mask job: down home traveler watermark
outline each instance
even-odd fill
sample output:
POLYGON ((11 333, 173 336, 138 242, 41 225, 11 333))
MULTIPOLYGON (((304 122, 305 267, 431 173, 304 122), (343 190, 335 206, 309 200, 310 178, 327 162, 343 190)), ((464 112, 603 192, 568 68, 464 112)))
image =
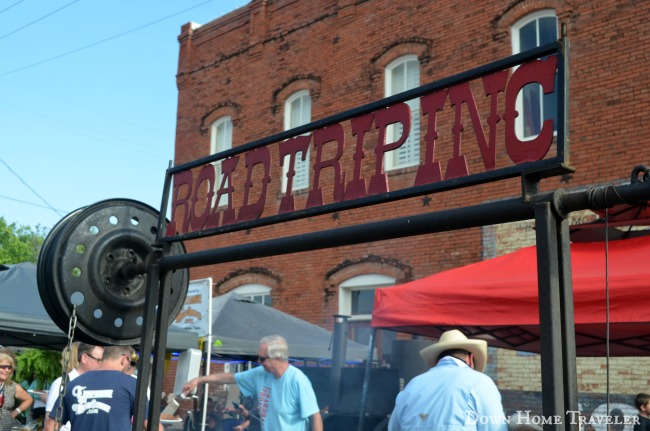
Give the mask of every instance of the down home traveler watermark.
MULTIPOLYGON (((582 427, 589 425, 634 425, 639 423, 639 419, 637 415, 632 416, 626 415, 621 416, 601 415, 592 415, 589 417, 583 416, 580 411, 574 411, 570 410, 566 412, 570 424, 578 424, 582 427)), ((542 426, 546 424, 557 425, 563 423, 563 417, 559 415, 551 416, 534 415, 531 411, 520 411, 513 415, 504 417, 506 423, 514 423, 518 425, 529 425, 542 426)), ((495 417, 479 415, 475 412, 468 412, 466 414, 465 425, 490 424, 497 424, 504 420, 503 417, 495 417)))

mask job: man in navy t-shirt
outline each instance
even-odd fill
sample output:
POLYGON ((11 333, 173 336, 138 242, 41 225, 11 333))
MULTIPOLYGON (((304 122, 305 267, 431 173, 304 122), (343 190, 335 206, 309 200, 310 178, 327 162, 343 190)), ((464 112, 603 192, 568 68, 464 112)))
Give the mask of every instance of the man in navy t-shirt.
MULTIPOLYGON (((97 370, 87 372, 70 382, 63 400, 63 409, 62 422, 71 421, 71 430, 116 431, 131 431, 132 423, 136 402, 136 379, 125 373, 130 365, 133 349, 129 346, 109 346, 104 348, 101 367, 97 370)), ((50 416, 54 419, 53 413, 57 411, 58 401, 50 416)))

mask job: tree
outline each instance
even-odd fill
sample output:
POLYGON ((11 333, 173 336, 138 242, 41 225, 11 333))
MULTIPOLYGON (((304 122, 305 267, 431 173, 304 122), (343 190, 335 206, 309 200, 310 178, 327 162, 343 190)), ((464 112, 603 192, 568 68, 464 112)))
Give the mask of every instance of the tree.
MULTIPOLYGON (((23 350, 17 354, 17 358, 16 381, 21 381, 25 380, 29 382, 37 380, 43 384, 49 385, 55 378, 61 375, 62 369, 60 362, 61 358, 61 353, 57 351, 43 350, 41 349, 31 348, 23 350)), ((47 389, 47 387, 42 387, 41 389, 47 389)))
POLYGON ((8 224, 3 217, 0 216, 0 264, 14 264, 28 261, 36 263, 46 235, 45 229, 38 224, 34 230, 28 226, 17 226, 16 223, 8 224))

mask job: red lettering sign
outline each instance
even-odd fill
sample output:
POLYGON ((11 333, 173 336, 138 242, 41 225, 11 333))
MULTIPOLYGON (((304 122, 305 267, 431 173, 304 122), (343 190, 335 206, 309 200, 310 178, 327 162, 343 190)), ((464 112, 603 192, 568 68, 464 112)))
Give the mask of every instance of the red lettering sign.
MULTIPOLYGON (((340 121, 320 122, 328 125, 277 142, 276 146, 264 145, 217 161, 220 175, 215 176, 215 161, 173 173, 173 188, 171 192, 171 222, 165 236, 172 237, 228 227, 240 223, 250 223, 269 217, 277 217, 307 210, 317 211, 321 207, 331 210, 334 206, 391 194, 389 179, 385 169, 385 157, 401 147, 413 133, 411 108, 406 102, 395 102, 340 121), (298 207, 293 185, 298 161, 305 160, 308 153, 310 188, 298 207)), ((521 115, 517 101, 526 85, 537 84, 544 94, 555 92, 559 55, 550 55, 543 59, 535 59, 519 64, 516 69, 492 70, 471 81, 456 82, 445 88, 437 88, 417 96, 421 118, 420 131, 422 136, 420 162, 414 171, 412 187, 427 187, 449 181, 468 178, 475 174, 468 166, 467 151, 463 138, 466 133, 480 158, 483 174, 504 168, 497 165, 498 154, 505 154, 514 166, 544 160, 553 142, 555 125, 553 119, 544 119, 540 133, 527 141, 517 135, 516 118, 521 115), (451 129, 439 130, 438 120, 445 114, 451 129), (439 153, 448 154, 441 160, 439 153), (477 96, 481 97, 481 104, 477 103, 477 96)))

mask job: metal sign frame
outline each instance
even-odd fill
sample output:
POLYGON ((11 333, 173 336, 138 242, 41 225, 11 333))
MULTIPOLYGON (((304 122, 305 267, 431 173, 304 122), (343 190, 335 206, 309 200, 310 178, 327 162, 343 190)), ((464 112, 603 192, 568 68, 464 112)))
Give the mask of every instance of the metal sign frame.
MULTIPOLYGON (((348 119, 492 72, 517 65, 531 58, 538 58, 556 53, 558 57, 558 88, 561 94, 558 99, 557 152, 555 156, 533 163, 525 163, 501 170, 389 193, 384 197, 371 196, 361 199, 341 202, 191 233, 166 235, 159 233, 159 254, 147 268, 148 294, 142 342, 142 354, 145 358, 154 353, 152 365, 142 360, 142 376, 154 375, 151 382, 152 396, 149 408, 149 429, 157 429, 158 419, 154 412, 160 411, 160 395, 164 366, 164 343, 167 333, 167 327, 161 324, 169 309, 169 292, 164 291, 164 276, 177 269, 193 267, 301 252, 531 219, 536 221, 536 240, 538 252, 543 416, 565 418, 560 423, 544 424, 544 430, 578 430, 578 425, 570 423, 570 412, 578 409, 572 289, 567 215, 573 211, 610 207, 622 203, 638 203, 650 200, 650 168, 643 166, 634 168, 630 184, 621 186, 603 186, 580 192, 568 193, 561 189, 547 193, 539 193, 539 181, 543 178, 573 170, 569 165, 568 112, 568 40, 562 40, 423 87, 215 155, 198 161, 168 169, 163 193, 159 229, 163 224, 173 176, 179 172, 239 154, 348 119), (395 219, 201 251, 171 257, 166 252, 173 242, 288 221, 320 214, 417 196, 521 175, 523 197, 395 219)), ((143 429, 144 409, 140 405, 136 408, 133 429, 143 429)), ((138 379, 138 395, 140 400, 146 399, 146 378, 138 379)), ((359 420, 359 431, 363 430, 365 394, 368 373, 367 372, 359 420)))
MULTIPOLYGON (((541 178, 572 172, 569 162, 569 142, 566 138, 567 119, 566 104, 568 92, 567 41, 562 39, 519 54, 302 126, 175 167, 167 169, 161 213, 162 223, 171 196, 171 219, 167 231, 158 229, 159 241, 164 243, 211 236, 383 203, 472 186, 526 175, 541 178), (355 173, 347 172, 351 178, 338 198, 325 201, 319 194, 318 174, 314 174, 314 181, 305 207, 297 210, 292 206, 293 196, 287 189, 276 213, 268 215, 248 203, 248 184, 254 164, 263 165, 267 170, 281 168, 280 162, 271 158, 269 146, 304 138, 305 144, 310 144, 310 136, 314 135, 314 152, 327 143, 338 142, 340 152, 347 149, 341 123, 351 121, 353 133, 357 138, 354 155, 355 173), (406 107, 405 101, 420 98, 423 112, 427 112, 429 137, 424 137, 427 153, 412 187, 390 191, 384 182, 382 155, 387 148, 395 149, 397 143, 385 144, 385 128, 410 114, 397 109, 406 107), (526 84, 541 81, 557 96, 557 134, 554 140, 552 124, 545 125, 537 138, 521 142, 515 135, 515 120, 518 115, 514 105, 520 89, 526 84), (439 161, 434 161, 437 132, 435 128, 437 111, 441 111, 448 98, 457 118, 454 145, 455 156, 452 165, 462 172, 449 178, 440 178, 439 161), (220 181, 214 178, 214 164, 231 167, 222 170, 232 173, 244 157, 249 171, 245 182, 241 181, 245 202, 236 214, 232 205, 224 210, 212 207, 216 199, 207 192, 215 193, 220 181), (486 170, 478 173, 463 172, 461 142, 462 130, 461 115, 469 111, 474 132, 478 135, 486 170), (367 187, 359 172, 363 153, 360 145, 373 124, 380 131, 377 145, 376 170, 367 187), (481 79, 490 99, 490 116, 485 113, 490 130, 489 139, 485 135, 469 83, 481 79), (502 119, 505 126, 505 149, 513 162, 511 166, 498 167, 489 152, 496 152, 496 129, 502 119), (506 108, 502 116, 497 112, 498 97, 506 97, 506 108), (556 152, 550 157, 546 156, 552 142, 556 152), (198 191, 201 186, 207 189, 202 194, 198 191)), ((261 203, 265 204, 267 184, 262 184, 261 203)), ((225 174, 221 186, 231 193, 233 184, 225 185, 225 174)), ((330 164, 339 164, 338 159, 330 164)))

